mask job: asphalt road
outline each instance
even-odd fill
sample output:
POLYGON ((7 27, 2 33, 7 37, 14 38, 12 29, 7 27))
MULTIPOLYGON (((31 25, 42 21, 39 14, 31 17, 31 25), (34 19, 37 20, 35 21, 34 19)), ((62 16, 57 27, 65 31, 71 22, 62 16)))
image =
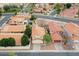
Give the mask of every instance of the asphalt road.
MULTIPOLYGON (((17 52, 16 55, 19 56, 79 56, 79 52, 73 52, 75 53, 71 52, 17 52)), ((1 54, 0 52, 0 56, 8 56, 8 53, 6 53, 2 52, 1 54)))
POLYGON ((0 27, 2 27, 4 23, 7 23, 8 22, 10 17, 14 15, 15 14, 9 13, 4 13, 6 14, 2 14, 2 16, 6 16, 1 20, 0 21, 0 27))
POLYGON ((71 18, 61 17, 58 16, 56 17, 49 15, 50 16, 45 15, 33 14, 34 15, 38 17, 36 18, 44 18, 52 20, 60 21, 65 22, 72 22, 78 24, 79 24, 79 19, 74 19, 72 20, 71 18))
POLYGON ((13 16, 15 14, 13 13, 3 13, 2 16, 13 16))

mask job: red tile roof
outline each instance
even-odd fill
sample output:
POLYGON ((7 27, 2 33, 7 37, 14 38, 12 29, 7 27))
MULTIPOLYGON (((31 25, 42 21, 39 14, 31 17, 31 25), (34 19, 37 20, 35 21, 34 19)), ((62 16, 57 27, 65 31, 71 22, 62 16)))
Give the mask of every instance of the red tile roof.
POLYGON ((25 19, 25 17, 21 17, 20 15, 20 17, 14 16, 15 17, 11 17, 11 21, 18 21, 18 22, 26 20, 25 19))
POLYGON ((50 27, 48 28, 54 32, 63 31, 63 30, 59 24, 55 22, 51 22, 53 21, 49 22, 48 26, 50 27))
POLYGON ((71 39, 74 40, 79 40, 79 26, 77 24, 71 23, 67 23, 65 26, 65 27, 72 35, 71 39))
MULTIPOLYGON (((32 37, 36 37, 37 36, 43 37, 45 33, 45 29, 41 27, 40 27, 37 25, 33 25, 32 28, 32 37)), ((34 38, 32 38, 32 39, 33 39, 34 38)))
POLYGON ((49 25, 49 30, 53 41, 56 40, 63 40, 63 39, 59 32, 63 32, 63 30, 60 25, 55 22, 49 22, 48 27, 49 25))
POLYGON ((28 14, 20 14, 13 16, 9 19, 12 19, 10 21, 22 22, 27 19, 27 21, 29 17, 30 19, 31 15, 27 13, 28 14))
POLYGON ((12 25, 6 24, 3 29, 2 28, 0 32, 21 32, 25 31, 26 26, 24 25, 12 25))
POLYGON ((79 26, 77 24, 71 23, 67 23, 65 26, 66 29, 69 29, 67 30, 73 34, 75 34, 79 33, 79 26))
POLYGON ((53 39, 56 40, 62 40, 62 38, 60 34, 56 33, 55 32, 52 36, 53 39))

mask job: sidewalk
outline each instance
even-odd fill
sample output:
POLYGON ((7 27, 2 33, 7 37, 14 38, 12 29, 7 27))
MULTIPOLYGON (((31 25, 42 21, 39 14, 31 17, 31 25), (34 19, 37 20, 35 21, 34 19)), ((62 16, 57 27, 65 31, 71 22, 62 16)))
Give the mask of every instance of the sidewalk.
POLYGON ((18 49, 14 50, 0 50, 0 52, 73 52, 73 53, 75 52, 79 52, 79 50, 32 50, 22 49, 18 50, 20 49, 16 50, 18 49))

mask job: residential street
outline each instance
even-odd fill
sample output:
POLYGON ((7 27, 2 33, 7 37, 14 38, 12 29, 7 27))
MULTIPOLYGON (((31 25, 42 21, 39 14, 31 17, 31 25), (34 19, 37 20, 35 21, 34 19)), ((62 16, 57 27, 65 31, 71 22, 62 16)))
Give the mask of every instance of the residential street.
POLYGON ((72 22, 78 24, 79 24, 79 20, 77 19, 75 19, 71 20, 70 18, 58 17, 59 16, 55 17, 50 15, 51 16, 43 15, 35 14, 34 15, 38 17, 36 18, 44 18, 52 20, 60 21, 65 22, 72 22))
POLYGON ((10 13, 12 14, 8 13, 6 13, 1 15, 5 16, 0 22, 0 27, 4 25, 8 20, 9 22, 9 18, 15 14, 10 13))
MULTIPOLYGON (((79 52, 17 52, 17 54, 16 52, 17 56, 79 56, 79 52)), ((7 56, 9 54, 7 53, 2 52, 1 54, 0 52, 0 56, 7 56)))

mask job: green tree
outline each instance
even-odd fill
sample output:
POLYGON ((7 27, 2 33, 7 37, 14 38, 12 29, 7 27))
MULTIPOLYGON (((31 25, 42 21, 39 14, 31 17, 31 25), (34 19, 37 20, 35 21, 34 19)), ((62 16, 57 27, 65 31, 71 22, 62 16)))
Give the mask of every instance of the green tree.
POLYGON ((0 7, 0 18, 2 15, 2 9, 0 7))
POLYGON ((9 42, 8 45, 13 46, 17 45, 16 44, 15 39, 11 37, 9 38, 8 39, 9 42))
POLYGON ((11 8, 7 5, 4 5, 3 8, 6 12, 7 11, 11 8))
POLYGON ((24 46, 28 45, 29 43, 29 39, 27 35, 23 35, 23 37, 21 39, 21 45, 24 46))
POLYGON ((26 35, 30 38, 32 30, 32 29, 31 25, 27 25, 25 30, 24 33, 26 35))
POLYGON ((17 15, 17 12, 15 12, 15 15, 17 15))
POLYGON ((36 16, 32 15, 30 19, 31 21, 35 21, 36 20, 36 16))
POLYGON ((3 38, 1 41, 1 46, 7 47, 8 46, 8 42, 7 38, 3 38))
POLYGON ((1 45, 1 39, 0 41, 0 47, 1 45))
POLYGON ((44 42, 46 42, 48 44, 52 42, 51 37, 48 33, 46 34, 45 34, 43 38, 44 42))
POLYGON ((20 8, 23 9, 23 5, 20 5, 20 8))
POLYGON ((60 14, 61 10, 62 9, 56 9, 57 14, 60 14))
POLYGON ((20 11, 20 7, 19 7, 16 5, 4 5, 3 9, 4 9, 5 12, 19 12, 20 11))
POLYGON ((7 47, 8 46, 15 46, 15 39, 13 38, 5 38, 1 39, 0 43, 1 41, 1 46, 7 47))
POLYGON ((65 7, 68 9, 73 5, 71 3, 67 3, 66 5, 65 3, 65 7))
POLYGON ((56 3, 58 4, 55 4, 54 8, 57 12, 58 15, 64 8, 64 4, 56 3))
POLYGON ((54 9, 63 9, 64 8, 64 4, 57 3, 56 5, 55 3, 54 9))

